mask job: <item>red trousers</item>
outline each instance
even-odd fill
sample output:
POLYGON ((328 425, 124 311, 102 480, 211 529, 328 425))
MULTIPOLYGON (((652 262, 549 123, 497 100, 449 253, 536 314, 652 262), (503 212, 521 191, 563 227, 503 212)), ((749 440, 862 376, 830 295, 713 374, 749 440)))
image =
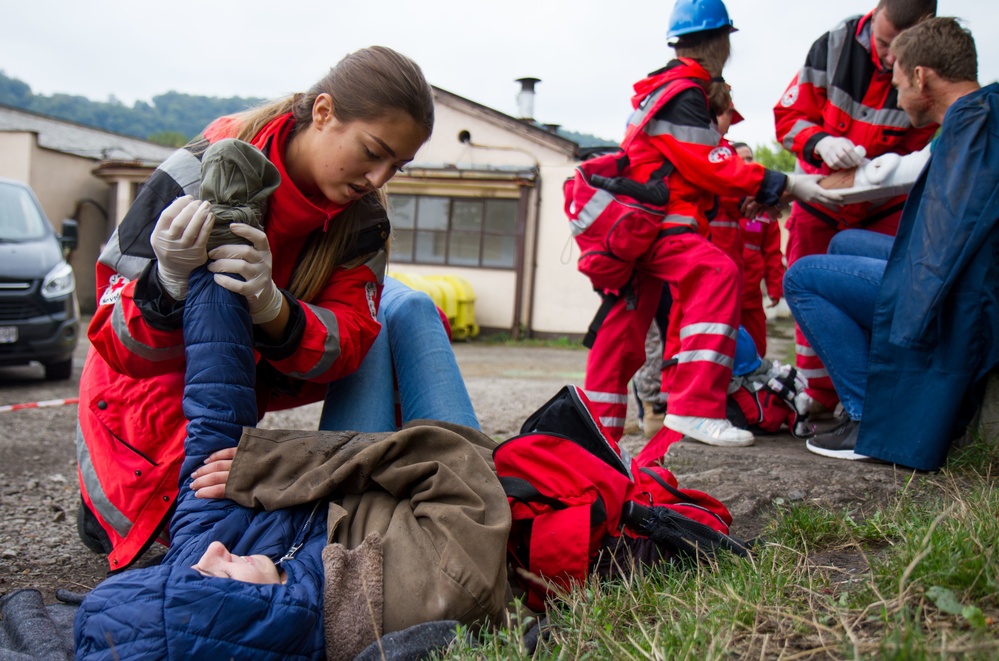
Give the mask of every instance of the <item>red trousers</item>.
MULTIPOLYGON (((813 215, 795 203, 786 225, 788 232, 788 241, 786 249, 788 267, 802 257, 815 254, 825 254, 834 235, 846 227, 834 227, 813 215)), ((796 324, 796 366, 798 373, 806 379, 808 384, 806 392, 814 399, 830 410, 835 408, 839 400, 827 371, 824 366, 808 343, 804 335, 796 324)), ((874 223, 863 225, 864 229, 892 236, 897 233, 900 211, 874 223)))
POLYGON ((609 435, 616 440, 622 436, 627 408, 628 382, 645 360, 644 339, 658 305, 663 283, 670 287, 673 300, 663 357, 676 360, 663 371, 663 391, 667 397, 667 411, 676 415, 724 418, 726 393, 731 377, 738 323, 740 283, 737 267, 729 257, 699 234, 690 233, 660 238, 638 261, 633 281, 634 305, 632 310, 627 297, 620 298, 604 320, 588 357, 585 390, 609 435))

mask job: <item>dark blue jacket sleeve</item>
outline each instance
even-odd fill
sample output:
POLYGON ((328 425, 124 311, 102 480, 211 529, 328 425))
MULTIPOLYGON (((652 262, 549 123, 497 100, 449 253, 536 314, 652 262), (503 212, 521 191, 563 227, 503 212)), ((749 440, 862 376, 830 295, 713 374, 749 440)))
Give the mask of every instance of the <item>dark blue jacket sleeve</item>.
POLYGON ((891 257, 900 263, 895 273, 886 273, 886 285, 896 296, 895 311, 889 341, 896 346, 912 348, 926 347, 936 341, 931 329, 955 283, 999 218, 999 111, 994 94, 969 96, 955 103, 948 112, 943 131, 935 143, 931 160, 910 196, 910 200, 918 199, 918 205, 906 205, 899 235, 909 234, 908 240, 896 241, 896 250, 905 252, 891 257))

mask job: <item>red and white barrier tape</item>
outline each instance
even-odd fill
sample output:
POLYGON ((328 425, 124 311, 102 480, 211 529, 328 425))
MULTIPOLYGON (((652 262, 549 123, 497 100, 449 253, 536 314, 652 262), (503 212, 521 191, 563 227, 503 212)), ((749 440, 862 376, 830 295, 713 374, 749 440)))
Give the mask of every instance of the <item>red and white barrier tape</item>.
POLYGON ((25 409, 33 409, 38 408, 59 406, 63 405, 76 404, 80 401, 78 397, 58 400, 49 400, 0 406, 0 413, 25 409))

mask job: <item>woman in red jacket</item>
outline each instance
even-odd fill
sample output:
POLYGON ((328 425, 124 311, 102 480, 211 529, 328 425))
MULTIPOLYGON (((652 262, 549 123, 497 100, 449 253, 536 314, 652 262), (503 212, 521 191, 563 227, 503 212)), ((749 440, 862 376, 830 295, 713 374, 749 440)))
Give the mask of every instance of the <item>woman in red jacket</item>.
POLYGON ((80 533, 89 547, 108 553, 111 571, 128 567, 162 533, 176 498, 186 423, 181 404, 184 377, 183 306, 189 272, 207 261, 206 240, 214 219, 208 204, 198 201, 202 155, 210 144, 233 137, 259 148, 280 174, 280 184, 266 202, 262 230, 235 223, 229 229, 245 243, 215 247, 210 256, 238 279, 217 273, 216 282, 246 298, 254 325, 259 413, 322 400, 328 383, 355 371, 380 331, 376 316, 386 264, 389 221, 376 191, 409 162, 433 131, 433 94, 416 63, 386 47, 372 47, 348 55, 308 91, 242 114, 215 120, 201 137, 169 158, 150 177, 100 257, 97 267, 98 307, 87 334, 92 345, 81 379, 77 449, 82 497, 80 533))
POLYGON ((816 177, 790 177, 738 159, 730 148, 721 144, 712 109, 732 106, 721 72, 730 54, 729 34, 735 29, 722 0, 678 0, 671 15, 668 38, 674 38, 677 58, 635 85, 634 111, 623 143, 628 165, 622 175, 642 185, 665 176, 670 198, 658 238, 637 260, 629 294, 621 296, 605 318, 588 358, 585 389, 609 433, 617 439, 622 431, 627 402, 627 382, 644 359, 643 342, 665 282, 674 300, 665 344, 663 390, 667 395, 665 425, 675 436, 657 435, 638 459, 647 463, 659 460, 669 442, 682 435, 711 445, 742 446, 753 443, 753 434, 733 427, 725 417, 725 395, 731 376, 739 314, 739 285, 737 269, 731 259, 709 241, 708 211, 716 204, 716 197, 752 197, 763 206, 776 206, 785 194, 834 203, 837 194, 822 190, 816 177))

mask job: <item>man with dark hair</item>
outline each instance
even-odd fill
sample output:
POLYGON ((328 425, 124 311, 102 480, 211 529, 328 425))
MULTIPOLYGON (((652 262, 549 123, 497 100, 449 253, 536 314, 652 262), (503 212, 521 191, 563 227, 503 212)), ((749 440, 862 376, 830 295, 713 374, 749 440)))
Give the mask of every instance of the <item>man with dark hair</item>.
MULTIPOLYGON (((922 150, 934 133, 937 126, 913 127, 905 113, 896 107, 896 94, 891 84, 894 56, 888 47, 898 33, 936 14, 936 0, 880 0, 873 12, 848 19, 813 43, 803 66, 774 108, 777 140, 797 156, 799 169, 809 174, 823 174, 860 165, 864 156, 873 159, 886 153, 905 154, 922 150)), ((843 229, 862 228, 893 236, 897 229, 905 196, 898 194, 885 200, 847 204, 836 207, 813 203, 795 202, 786 226, 789 234, 786 252, 788 265, 807 255, 825 253, 833 236, 843 229)), ((838 400, 828 373, 798 329, 796 365, 809 384, 808 394, 824 409, 833 410, 838 400)))
POLYGON ((900 34, 891 45, 895 59, 893 77, 899 104, 916 126, 943 124, 925 166, 913 186, 903 212, 898 233, 887 258, 874 256, 883 248, 863 241, 860 230, 839 234, 831 243, 829 254, 804 257, 790 267, 784 281, 785 294, 793 314, 818 355, 827 366, 848 417, 839 427, 808 440, 810 451, 841 459, 875 458, 922 470, 936 470, 943 462, 952 439, 961 434, 981 400, 984 378, 999 362, 999 280, 994 276, 999 263, 999 96, 999 83, 981 89, 977 81, 977 58, 973 36, 953 18, 933 18, 900 34))

